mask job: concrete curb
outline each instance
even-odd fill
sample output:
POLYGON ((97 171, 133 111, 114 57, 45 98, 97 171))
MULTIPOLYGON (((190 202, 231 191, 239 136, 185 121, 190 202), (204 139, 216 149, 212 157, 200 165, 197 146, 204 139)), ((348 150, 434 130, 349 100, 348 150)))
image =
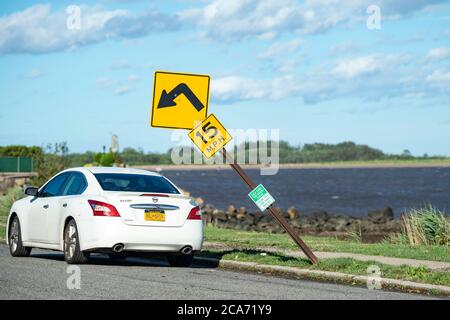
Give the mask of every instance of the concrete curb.
MULTIPOLYGON (((303 269, 291 267, 259 264, 252 262, 246 262, 227 260, 221 260, 212 258, 200 257, 196 257, 195 260, 200 262, 214 264, 223 269, 244 271, 261 273, 265 273, 292 278, 312 280, 366 286, 370 277, 364 276, 348 274, 336 272, 303 269)), ((450 297, 450 287, 441 285, 435 285, 394 279, 380 278, 382 289, 394 290, 398 291, 414 293, 422 293, 450 297)))

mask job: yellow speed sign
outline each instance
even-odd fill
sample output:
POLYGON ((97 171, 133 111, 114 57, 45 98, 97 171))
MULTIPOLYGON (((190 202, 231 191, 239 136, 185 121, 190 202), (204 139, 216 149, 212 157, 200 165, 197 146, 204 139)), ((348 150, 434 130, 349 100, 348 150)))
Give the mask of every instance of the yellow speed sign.
POLYGON ((156 127, 179 129, 192 129, 196 123, 202 120, 207 116, 209 92, 210 77, 206 75, 201 75, 171 72, 157 71, 154 78, 154 85, 151 120, 151 126, 156 127))
POLYGON ((217 118, 212 114, 200 123, 189 133, 189 137, 193 142, 200 150, 206 158, 210 158, 216 154, 220 150, 230 141, 233 140, 231 136, 217 118))

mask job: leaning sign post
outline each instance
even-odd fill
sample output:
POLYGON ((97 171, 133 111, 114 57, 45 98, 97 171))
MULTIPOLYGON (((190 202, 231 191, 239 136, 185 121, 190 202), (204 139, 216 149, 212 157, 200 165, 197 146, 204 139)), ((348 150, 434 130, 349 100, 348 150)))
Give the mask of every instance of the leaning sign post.
POLYGON ((151 121, 151 126, 155 127, 177 129, 190 129, 188 136, 206 158, 211 158, 218 152, 222 153, 225 160, 247 185, 251 190, 248 195, 261 211, 268 211, 272 216, 284 229, 301 249, 313 264, 318 263, 318 259, 311 250, 290 225, 277 208, 272 205, 276 201, 262 184, 256 185, 248 176, 242 168, 226 150, 225 145, 233 139, 214 114, 208 115, 208 106, 210 77, 206 75, 199 75, 183 73, 155 71, 151 121))

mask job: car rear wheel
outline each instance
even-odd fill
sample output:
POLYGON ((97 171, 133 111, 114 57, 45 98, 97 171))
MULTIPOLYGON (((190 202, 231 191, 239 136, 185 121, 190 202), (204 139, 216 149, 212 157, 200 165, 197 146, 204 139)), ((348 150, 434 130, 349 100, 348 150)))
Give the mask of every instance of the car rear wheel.
POLYGON ((82 264, 87 263, 89 259, 90 253, 81 251, 80 248, 80 243, 76 224, 74 220, 70 220, 67 224, 64 231, 64 255, 65 261, 69 264, 82 264))
POLYGON ((189 267, 192 263, 194 258, 194 254, 185 255, 179 254, 172 254, 167 256, 167 259, 171 267, 189 267))
POLYGON ((27 257, 30 255, 32 248, 30 247, 24 247, 22 242, 22 238, 20 224, 19 220, 17 216, 15 216, 11 224, 9 235, 9 244, 10 254, 14 257, 27 257))

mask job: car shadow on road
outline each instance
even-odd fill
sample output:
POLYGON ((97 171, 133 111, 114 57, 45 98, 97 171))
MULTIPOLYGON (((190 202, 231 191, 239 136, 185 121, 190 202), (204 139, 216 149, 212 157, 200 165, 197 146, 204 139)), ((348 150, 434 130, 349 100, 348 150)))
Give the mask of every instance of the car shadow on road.
MULTIPOLYGON (((157 254, 135 255, 130 256, 123 260, 117 260, 109 258, 107 255, 101 254, 92 254, 87 265, 100 266, 115 266, 138 267, 168 267, 169 265, 165 257, 157 254)), ((32 253, 29 257, 47 260, 59 261, 64 262, 64 254, 57 252, 40 252, 38 253, 32 253)), ((201 269, 217 268, 219 263, 209 262, 203 262, 196 261, 188 268, 201 269)))
POLYGON ((230 250, 218 251, 212 251, 206 250, 201 252, 201 257, 209 258, 218 260, 222 260, 225 255, 234 256, 235 260, 244 262, 249 261, 255 262, 256 261, 260 261, 260 263, 275 262, 286 264, 294 264, 301 265, 307 267, 312 265, 308 259, 304 258, 300 258, 289 256, 284 255, 280 253, 263 251, 254 249, 228 249, 230 250), (248 257, 251 259, 246 259, 248 257))
MULTIPOLYGON (((237 261, 251 261, 255 262, 255 258, 262 263, 273 262, 280 262, 283 264, 290 264, 303 265, 308 268, 311 264, 307 259, 292 257, 273 252, 266 252, 258 250, 248 249, 232 249, 223 251, 213 251, 205 250, 195 256, 201 258, 208 258, 207 260, 203 259, 198 259, 189 267, 196 269, 211 269, 218 268, 220 261, 226 255, 235 256, 237 261), (247 260, 246 257, 253 257, 247 260)), ((146 267, 169 267, 166 257, 160 254, 132 254, 127 259, 121 260, 110 259, 106 254, 92 254, 87 265, 106 266, 146 267)), ((64 257, 62 253, 56 252, 40 252, 38 253, 32 253, 31 257, 35 258, 58 261, 64 261, 64 257)))

